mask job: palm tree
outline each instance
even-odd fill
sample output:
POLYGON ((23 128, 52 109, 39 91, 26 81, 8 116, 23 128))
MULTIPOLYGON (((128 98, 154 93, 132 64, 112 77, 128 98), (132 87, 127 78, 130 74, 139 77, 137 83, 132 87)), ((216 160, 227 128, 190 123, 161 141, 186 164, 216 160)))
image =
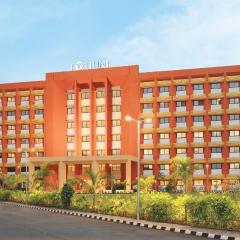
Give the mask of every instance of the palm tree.
POLYGON ((171 159, 170 166, 173 172, 173 176, 176 180, 178 178, 182 179, 184 186, 184 192, 186 192, 187 191, 191 181, 193 174, 194 170, 197 169, 197 168, 192 165, 191 162, 190 158, 184 157, 183 158, 179 157, 173 157, 175 158, 171 159))
POLYGON ((39 190, 43 190, 47 187, 51 187, 54 185, 48 181, 45 181, 46 177, 48 177, 52 176, 52 172, 49 169, 49 165, 50 165, 47 161, 40 166, 40 168, 33 173, 33 189, 39 190))
POLYGON ((85 177, 86 175, 87 179, 82 178, 83 188, 85 188, 88 192, 88 193, 92 194, 93 198, 92 204, 92 208, 93 210, 95 209, 96 195, 97 193, 101 192, 104 184, 104 180, 108 179, 112 180, 115 178, 107 174, 103 175, 99 174, 101 173, 92 169, 88 169, 85 173, 85 177))

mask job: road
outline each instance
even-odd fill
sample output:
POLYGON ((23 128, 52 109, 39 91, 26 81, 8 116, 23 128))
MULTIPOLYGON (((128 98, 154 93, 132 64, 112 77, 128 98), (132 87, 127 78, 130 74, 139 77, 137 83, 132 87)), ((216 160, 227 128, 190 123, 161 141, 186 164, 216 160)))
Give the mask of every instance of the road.
POLYGON ((149 239, 153 240, 157 239, 170 240, 179 240, 183 239, 202 240, 207 238, 203 238, 176 233, 144 228, 128 225, 103 221, 81 217, 69 216, 48 212, 25 208, 21 208, 14 206, 0 204, 0 240, 27 240, 31 239, 38 240, 100 240, 144 240, 149 239))

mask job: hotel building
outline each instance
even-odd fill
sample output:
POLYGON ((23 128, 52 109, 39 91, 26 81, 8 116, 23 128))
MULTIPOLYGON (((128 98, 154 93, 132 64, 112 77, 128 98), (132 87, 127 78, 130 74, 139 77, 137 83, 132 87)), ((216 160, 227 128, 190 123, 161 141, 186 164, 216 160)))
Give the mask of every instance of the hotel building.
MULTIPOLYGON (((31 174, 41 163, 48 161, 53 174, 52 180, 60 188, 68 178, 81 177, 87 169, 91 168, 111 174, 119 181, 127 181, 129 189, 137 175, 137 124, 133 122, 126 122, 123 118, 127 115, 143 120, 140 136, 141 146, 141 175, 145 176, 154 175, 160 175, 157 185, 159 189, 164 189, 168 185, 171 172, 169 168, 170 159, 176 156, 189 157, 197 168, 194 172, 192 183, 193 190, 225 190, 228 183, 235 179, 240 173, 240 66, 217 67, 170 71, 148 72, 144 73, 140 72, 138 66, 119 67, 61 72, 47 73, 45 80, 32 82, 0 84, 0 102, 1 166, 2 172, 10 174, 26 171, 26 163, 29 159, 29 170, 31 174), (149 118, 153 119, 151 123, 145 120, 149 118)), ((182 182, 178 179, 177 188, 181 190, 182 182)))

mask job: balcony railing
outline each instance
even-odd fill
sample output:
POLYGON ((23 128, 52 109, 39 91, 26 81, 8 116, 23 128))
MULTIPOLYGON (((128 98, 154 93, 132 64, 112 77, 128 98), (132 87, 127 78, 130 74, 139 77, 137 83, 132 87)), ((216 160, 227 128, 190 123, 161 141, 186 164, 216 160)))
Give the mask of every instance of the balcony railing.
POLYGON ((229 125, 240 125, 240 120, 229 120, 229 125))
POLYGON ((153 174, 153 170, 143 170, 143 176, 152 176, 153 174))
POLYGON ((29 106, 29 101, 21 101, 21 105, 24 106, 29 106))
POLYGON ((176 91, 176 96, 183 96, 184 95, 185 96, 186 95, 186 91, 176 91))
POLYGON ((211 110, 221 110, 222 108, 223 107, 219 104, 220 105, 211 105, 211 110))
POLYGON ((153 139, 143 139, 143 144, 153 144, 153 139))
POLYGON ((234 169, 229 169, 229 174, 234 174, 239 175, 240 173, 240 169, 238 168, 234 169))
POLYGON ((197 138, 199 137, 194 137, 194 142, 199 143, 200 142, 204 142, 204 138, 201 137, 197 138))
POLYGON ((7 116, 7 120, 16 120, 15 116, 7 116))
POLYGON ((233 88, 229 88, 229 91, 230 93, 235 92, 240 92, 240 88, 239 87, 235 87, 233 88))
POLYGON ((204 94, 203 90, 193 90, 193 94, 199 95, 197 94, 201 95, 199 94, 204 94))
POLYGON ((170 159, 170 155, 168 154, 160 154, 159 156, 159 160, 165 159, 163 160, 169 160, 170 159))
POLYGON ((17 133, 16 132, 15 130, 7 130, 7 134, 9 135, 13 135, 17 133))
POLYGON ((214 175, 221 175, 222 173, 222 169, 211 169, 211 174, 214 175))
POLYGON ((143 96, 143 98, 152 98, 153 96, 153 94, 151 93, 144 93, 143 96))
POLYGON ((240 108, 240 104, 229 104, 229 109, 239 109, 240 108))
POLYGON ((143 113, 152 113, 153 111, 153 109, 143 109, 143 113))
POLYGON ((159 112, 169 112, 169 108, 168 107, 166 108, 161 107, 160 109, 159 107, 159 112))
POLYGON ((187 141, 187 139, 185 138, 177 138, 177 143, 186 143, 187 141))
POLYGON ((194 170, 194 175, 204 175, 204 170, 202 169, 197 169, 199 170, 194 170))
POLYGON ((204 106, 195 106, 194 105, 193 110, 200 111, 204 110, 204 106))
POLYGON ((222 192, 222 185, 212 185, 211 187, 211 191, 214 192, 222 192))
POLYGON ((194 185, 193 187, 193 191, 196 192, 204 192, 205 190, 205 186, 203 185, 194 185))
POLYGON ((204 159, 204 154, 202 153, 195 153, 194 155, 194 159, 204 159))
POLYGON ((240 158, 240 153, 238 152, 230 152, 229 155, 230 158, 240 158))
POLYGON ((29 120, 29 115, 21 115, 21 120, 29 120))
POLYGON ((186 111, 186 107, 176 107, 176 111, 179 112, 185 112, 186 111))
POLYGON ((160 174, 166 176, 170 174, 169 170, 164 170, 160 169, 160 174))
POLYGON ((222 125, 222 121, 211 121, 211 126, 221 126, 222 125))
POLYGON ((13 102, 7 102, 7 106, 10 107, 16 106, 16 102, 15 101, 13 102))
POLYGON ((222 153, 211 153, 211 158, 222 158, 222 153))
POLYGON ((148 155, 143 155, 143 160, 153 160, 153 155, 151 154, 146 154, 148 155))
POLYGON ((211 142, 221 142, 222 141, 222 137, 211 137, 211 142))
POLYGON ((200 127, 200 126, 204 126, 204 122, 193 122, 193 126, 200 127))
POLYGON ((159 141, 160 144, 169 144, 170 143, 170 139, 166 138, 168 139, 164 138, 160 138, 159 141))
POLYGON ((15 158, 7 158, 7 163, 10 164, 14 164, 15 162, 15 158))
POLYGON ((219 89, 211 89, 211 93, 215 94, 216 93, 221 93, 222 92, 221 88, 219 89))

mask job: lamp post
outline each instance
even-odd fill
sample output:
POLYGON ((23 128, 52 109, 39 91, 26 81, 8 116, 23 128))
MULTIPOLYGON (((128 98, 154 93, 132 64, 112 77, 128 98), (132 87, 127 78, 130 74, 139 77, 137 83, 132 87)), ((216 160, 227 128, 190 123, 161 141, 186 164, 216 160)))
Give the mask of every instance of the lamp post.
MULTIPOLYGON (((137 159, 138 157, 137 166, 137 215, 137 220, 141 219, 140 218, 140 127, 142 122, 143 124, 144 120, 138 119, 136 119, 130 116, 131 115, 126 115, 125 117, 125 121, 129 122, 131 121, 135 121, 133 122, 137 123, 137 159)), ((146 119, 146 122, 150 123, 153 120, 149 119, 146 119)))
MULTIPOLYGON (((29 177, 27 173, 30 171, 28 171, 29 167, 29 161, 26 161, 25 167, 25 171, 26 177, 25 175, 26 179, 25 189, 26 195, 26 206, 28 203, 28 189, 29 177)), ((20 153, 24 153, 25 155, 26 157, 28 152, 27 150, 23 150, 20 148, 19 148, 16 150, 20 153)), ((35 152, 35 150, 36 149, 32 148, 31 147, 30 152, 35 152)))

